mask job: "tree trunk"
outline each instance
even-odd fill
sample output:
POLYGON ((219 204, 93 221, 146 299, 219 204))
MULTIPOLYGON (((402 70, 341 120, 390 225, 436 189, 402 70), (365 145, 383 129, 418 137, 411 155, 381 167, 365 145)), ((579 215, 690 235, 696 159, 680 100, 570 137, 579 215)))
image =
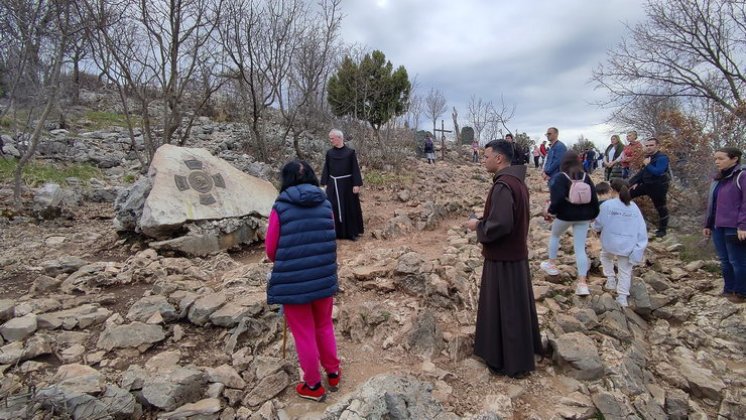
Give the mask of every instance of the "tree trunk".
POLYGON ((33 132, 29 147, 19 161, 14 171, 14 202, 16 209, 20 210, 22 206, 21 196, 22 178, 23 170, 35 153, 37 147, 41 136, 41 132, 50 113, 55 103, 59 89, 59 81, 67 36, 63 35, 59 41, 57 55, 53 64, 52 77, 49 86, 49 95, 46 104, 33 132))

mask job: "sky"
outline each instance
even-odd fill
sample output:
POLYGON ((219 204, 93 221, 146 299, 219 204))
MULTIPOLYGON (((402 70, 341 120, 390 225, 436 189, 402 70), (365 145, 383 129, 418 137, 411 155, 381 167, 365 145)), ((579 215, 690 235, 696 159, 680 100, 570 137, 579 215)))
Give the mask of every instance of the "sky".
MULTIPOLYGON (((371 50, 380 49, 396 68, 401 64, 406 68, 411 81, 416 79, 417 94, 423 97, 433 88, 440 90, 447 100, 448 111, 443 116, 447 130, 452 128, 451 110, 454 105, 459 113, 460 127, 468 125, 468 103, 472 95, 499 103, 501 94, 507 104, 515 104, 515 115, 508 125, 512 132, 525 132, 533 139, 544 139, 545 130, 552 125, 558 127, 561 141, 571 145, 582 134, 600 147, 605 147, 611 134, 632 128, 606 125, 611 110, 596 105, 608 95, 590 81, 593 69, 605 60, 608 51, 620 42, 627 31, 625 24, 633 25, 644 20, 643 0, 344 0, 343 5, 342 39, 347 43, 361 45, 371 50)), ((433 125, 423 116, 418 127, 426 129, 433 125)))

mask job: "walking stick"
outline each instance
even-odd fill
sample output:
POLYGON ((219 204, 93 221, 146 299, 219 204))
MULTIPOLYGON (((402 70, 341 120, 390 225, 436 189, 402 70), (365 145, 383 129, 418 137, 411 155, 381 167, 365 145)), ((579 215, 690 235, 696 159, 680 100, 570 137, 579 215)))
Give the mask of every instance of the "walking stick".
POLYGON ((282 350, 282 358, 285 359, 286 357, 286 352, 287 332, 287 324, 286 320, 283 315, 283 329, 282 350))

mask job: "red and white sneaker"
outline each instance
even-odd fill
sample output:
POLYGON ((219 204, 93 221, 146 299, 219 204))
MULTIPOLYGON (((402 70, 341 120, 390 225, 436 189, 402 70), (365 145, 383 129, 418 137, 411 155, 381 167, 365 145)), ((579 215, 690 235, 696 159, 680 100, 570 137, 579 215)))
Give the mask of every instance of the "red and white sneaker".
POLYGON ((329 388, 330 391, 334 392, 338 390, 338 388, 341 378, 341 370, 340 370, 336 373, 328 373, 327 376, 329 388))
POLYGON ((305 382, 301 382, 296 386, 296 390, 299 396, 303 398, 315 401, 320 402, 324 400, 326 396, 326 392, 322 384, 320 383, 314 388, 308 386, 305 382))

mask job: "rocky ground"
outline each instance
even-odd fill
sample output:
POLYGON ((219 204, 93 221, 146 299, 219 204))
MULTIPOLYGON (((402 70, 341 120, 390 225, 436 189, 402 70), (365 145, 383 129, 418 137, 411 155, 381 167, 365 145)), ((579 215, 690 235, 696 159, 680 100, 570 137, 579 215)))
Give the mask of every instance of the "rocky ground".
MULTIPOLYGON (((646 264, 636 270, 630 309, 621 309, 601 286, 597 238, 589 238, 589 254, 594 258, 590 298, 573 295, 574 261, 570 236, 563 239, 561 276, 547 277, 537 267, 545 257, 549 228, 539 215, 547 193, 538 171, 529 170, 533 219, 530 232, 531 263, 538 313, 549 358, 539 361, 537 371, 522 381, 493 375, 471 353, 482 258, 474 237, 460 226, 469 213, 481 208, 490 180, 481 167, 463 161, 429 165, 412 159, 406 172, 381 186, 368 186, 362 194, 367 235, 356 242, 339 242, 340 288, 334 315, 343 372, 342 387, 322 404, 299 399, 293 391, 299 375, 291 336, 283 353, 283 324, 277 308, 265 305, 265 276, 272 266, 264 261, 261 244, 203 258, 187 258, 171 253, 156 253, 141 237, 117 234, 112 227, 113 209, 109 199, 93 200, 90 186, 81 189, 75 208, 47 221, 27 217, 1 218, 0 299, 0 418, 191 418, 195 419, 356 418, 512 418, 521 419, 656 418, 746 418, 746 305, 736 305, 718 296, 722 286, 716 263, 709 258, 682 262, 676 235, 650 244, 646 264)), ((105 183, 93 187, 100 195, 116 186, 105 183)), ((0 190, 0 199, 8 200, 8 190, 0 190)), ((257 172, 267 171, 248 161, 257 172)))

